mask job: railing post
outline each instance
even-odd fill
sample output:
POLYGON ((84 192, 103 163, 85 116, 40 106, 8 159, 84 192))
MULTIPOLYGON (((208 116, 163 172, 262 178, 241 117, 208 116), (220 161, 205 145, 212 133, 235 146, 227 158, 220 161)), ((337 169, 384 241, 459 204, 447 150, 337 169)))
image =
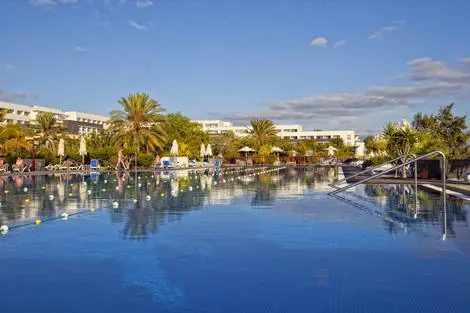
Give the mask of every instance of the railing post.
POLYGON ((446 193, 446 158, 444 154, 441 154, 442 158, 442 186, 443 206, 443 230, 442 239, 444 240, 446 239, 447 231, 447 213, 446 204, 447 200, 446 193))

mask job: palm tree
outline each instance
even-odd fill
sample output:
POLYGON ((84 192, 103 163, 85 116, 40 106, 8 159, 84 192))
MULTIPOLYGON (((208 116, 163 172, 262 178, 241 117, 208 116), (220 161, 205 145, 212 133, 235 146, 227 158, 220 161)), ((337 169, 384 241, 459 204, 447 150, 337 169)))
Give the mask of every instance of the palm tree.
POLYGON ((23 127, 18 124, 7 124, 0 127, 0 150, 5 152, 14 151, 20 149, 24 149, 29 150, 31 145, 27 142, 27 138, 23 127))
POLYGON ((258 147, 265 143, 269 138, 276 136, 277 132, 276 128, 271 120, 263 119, 256 119, 250 121, 250 126, 251 126, 248 130, 248 131, 255 140, 258 146, 258 147))
MULTIPOLYGON (((157 101, 151 99, 149 95, 144 93, 136 93, 122 98, 117 102, 122 105, 122 110, 115 110, 111 112, 111 116, 110 123, 116 134, 116 138, 118 142, 125 146, 134 148, 136 152, 136 157, 139 150, 144 147, 148 153, 156 148, 162 148, 165 142, 166 136, 162 128, 162 124, 166 118, 161 114, 164 110, 157 101)), ((135 165, 137 169, 137 156, 135 159, 135 165)))
MULTIPOLYGON (((418 135, 416 130, 409 125, 398 126, 390 122, 386 124, 382 133, 382 137, 386 143, 386 150, 389 156, 393 158, 403 155, 410 154, 415 148, 418 143, 418 135)), ((402 171, 403 173, 403 178, 406 178, 406 171, 402 171)), ((402 159, 402 163, 407 160, 402 159)))
POLYGON ((53 149, 58 141, 58 137, 64 130, 63 126, 59 124, 58 120, 53 113, 47 112, 40 112, 36 117, 32 125, 33 131, 39 138, 39 145, 48 149, 53 149))

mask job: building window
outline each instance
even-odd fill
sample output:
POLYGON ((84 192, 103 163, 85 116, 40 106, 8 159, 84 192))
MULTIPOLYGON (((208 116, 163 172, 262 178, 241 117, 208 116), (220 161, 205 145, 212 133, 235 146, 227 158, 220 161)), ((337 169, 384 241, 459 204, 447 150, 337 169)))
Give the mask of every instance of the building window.
POLYGON ((348 135, 347 138, 347 140, 351 140, 351 135, 348 135))

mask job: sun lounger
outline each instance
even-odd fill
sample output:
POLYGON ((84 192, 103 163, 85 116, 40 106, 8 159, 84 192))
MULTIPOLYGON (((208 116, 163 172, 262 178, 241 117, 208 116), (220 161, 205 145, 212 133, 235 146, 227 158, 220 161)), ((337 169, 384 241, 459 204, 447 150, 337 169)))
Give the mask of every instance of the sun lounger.
POLYGON ((93 170, 99 170, 100 168, 100 167, 99 163, 97 159, 92 159, 90 162, 90 169, 93 170))
POLYGON ((9 165, 8 164, 4 164, 1 168, 0 166, 0 172, 8 172, 9 165))
POLYGON ((13 168, 13 172, 31 172, 31 166, 28 164, 24 164, 23 167, 17 167, 13 168))

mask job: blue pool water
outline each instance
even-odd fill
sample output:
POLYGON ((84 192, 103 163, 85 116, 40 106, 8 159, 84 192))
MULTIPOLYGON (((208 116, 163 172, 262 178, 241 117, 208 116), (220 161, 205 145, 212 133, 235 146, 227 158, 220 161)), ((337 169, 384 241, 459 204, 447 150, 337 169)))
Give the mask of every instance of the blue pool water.
POLYGON ((449 212, 446 222, 450 230, 447 240, 441 240, 442 218, 439 196, 419 191, 419 214, 415 219, 412 204, 414 197, 398 191, 401 187, 389 188, 370 185, 354 190, 359 200, 383 212, 383 218, 328 196, 328 182, 335 178, 329 169, 303 170, 282 169, 273 171, 256 170, 252 173, 220 171, 218 177, 210 173, 141 173, 134 175, 114 174, 24 177, 22 181, 10 178, 1 182, 0 222, 12 228, 0 238, 0 312, 401 312, 470 312, 470 245, 467 219, 468 203, 449 198, 449 212), (37 225, 21 226, 37 219, 44 221, 37 225), (70 215, 68 219, 59 219, 65 211, 70 215))

